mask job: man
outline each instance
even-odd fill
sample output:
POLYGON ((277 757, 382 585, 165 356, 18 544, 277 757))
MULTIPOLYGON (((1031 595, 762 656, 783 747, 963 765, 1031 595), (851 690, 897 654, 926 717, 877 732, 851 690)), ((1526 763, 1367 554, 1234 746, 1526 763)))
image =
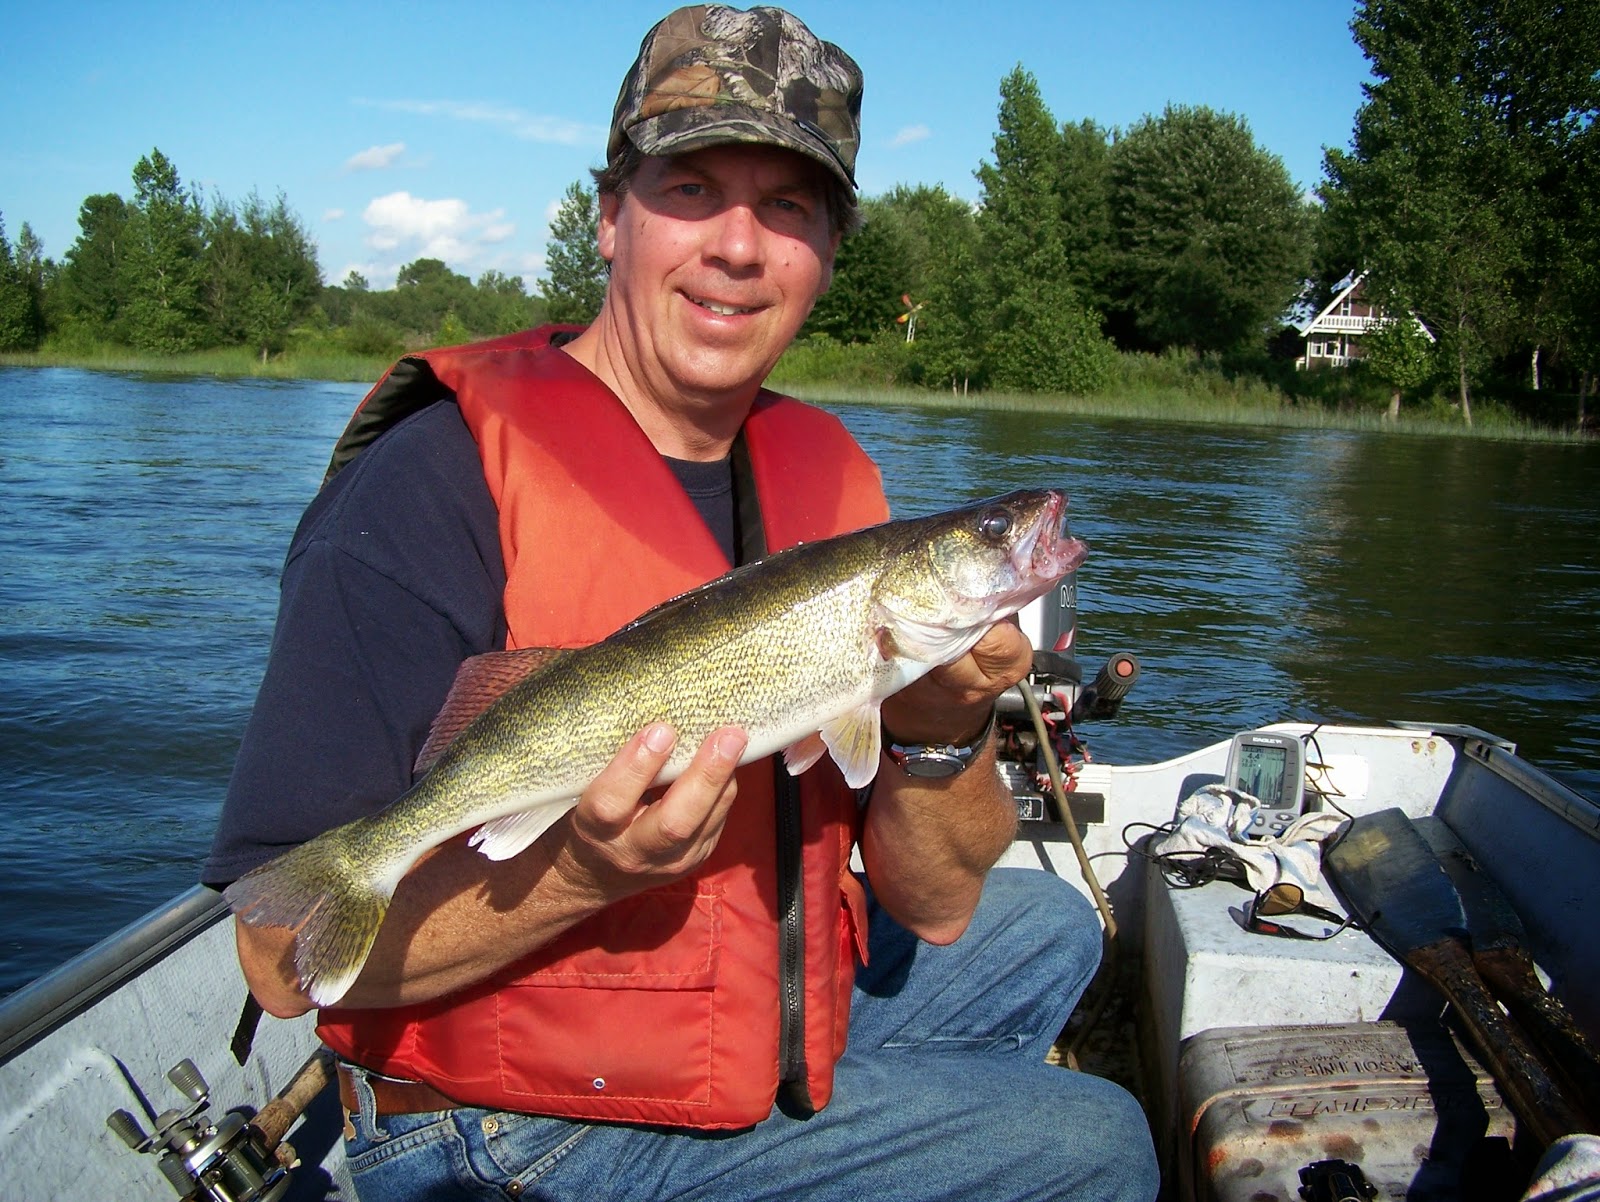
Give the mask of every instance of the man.
MULTIPOLYGON (((535 1196, 551 1198, 1152 1197, 1156 1186, 1148 1133, 1133 1101, 1108 1083, 1046 1066, 1042 1057, 1095 967, 1099 930, 1079 895, 1042 873, 988 873, 1013 833, 1014 809, 994 770, 988 735, 994 699, 1027 671, 1032 651, 1013 625, 996 626, 969 655, 884 703, 887 755, 864 808, 825 762, 789 786, 768 760, 734 770, 746 736, 731 726, 709 736, 684 775, 658 795, 647 788, 676 738, 659 723, 631 738, 569 813, 523 854, 495 864, 454 840, 405 876, 363 973, 318 1029, 340 1055, 348 1156, 363 1200, 535 1196), (858 844, 872 897, 848 869, 858 844)), ((650 31, 619 95, 600 188, 599 248, 612 273, 597 321, 558 347, 548 329, 405 360, 368 396, 291 546, 271 659, 241 752, 206 879, 221 884, 317 832, 382 806, 409 786, 412 762, 460 661, 482 650, 591 643, 656 602, 763 552, 886 517, 876 471, 832 417, 760 389, 828 282, 840 236, 852 224, 861 76, 853 60, 783 11, 708 7, 677 10, 650 31)), ((292 969, 290 931, 239 925, 239 954, 252 990, 269 1012, 286 1017, 311 1008, 292 969)))

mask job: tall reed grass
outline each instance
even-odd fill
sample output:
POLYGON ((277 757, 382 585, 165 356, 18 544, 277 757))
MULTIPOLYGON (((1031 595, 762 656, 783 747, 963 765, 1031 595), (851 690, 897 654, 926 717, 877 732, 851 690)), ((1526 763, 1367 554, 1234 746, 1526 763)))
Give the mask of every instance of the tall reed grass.
POLYGON ((158 374, 206 375, 228 378, 314 379, 350 382, 374 381, 390 366, 390 358, 355 354, 338 348, 316 347, 285 351, 263 362, 258 355, 243 347, 214 348, 173 355, 156 355, 108 345, 88 349, 54 350, 48 348, 35 352, 0 354, 0 366, 56 367, 158 374))

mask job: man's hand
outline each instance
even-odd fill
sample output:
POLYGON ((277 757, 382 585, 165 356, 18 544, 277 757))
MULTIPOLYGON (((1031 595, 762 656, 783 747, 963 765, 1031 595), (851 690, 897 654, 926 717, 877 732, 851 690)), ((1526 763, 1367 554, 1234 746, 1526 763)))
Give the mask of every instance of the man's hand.
POLYGON ((660 794, 648 789, 677 742, 671 726, 656 723, 637 733, 585 791, 570 816, 570 835, 552 860, 555 870, 577 889, 592 889, 609 901, 681 878, 697 869, 715 848, 737 792, 733 773, 749 739, 737 726, 718 729, 704 741, 683 774, 660 794))
POLYGON ((1015 624, 1004 621, 991 626, 971 651, 960 659, 937 668, 883 703, 883 724, 899 741, 964 743, 980 733, 998 696, 1025 677, 1032 665, 1032 645, 1015 624))
MULTIPOLYGON (((878 899, 897 920, 922 939, 935 943, 950 943, 964 931, 977 904, 987 872, 1015 835, 1016 804, 996 773, 992 741, 978 752, 964 773, 940 779, 913 778, 884 758, 867 811, 861 851, 878 899)), ((883 704, 883 726, 902 742, 967 744, 981 733, 1000 694, 1024 678, 1032 664, 1032 647, 1016 625, 1002 622, 991 627, 968 655, 923 677, 883 704)))

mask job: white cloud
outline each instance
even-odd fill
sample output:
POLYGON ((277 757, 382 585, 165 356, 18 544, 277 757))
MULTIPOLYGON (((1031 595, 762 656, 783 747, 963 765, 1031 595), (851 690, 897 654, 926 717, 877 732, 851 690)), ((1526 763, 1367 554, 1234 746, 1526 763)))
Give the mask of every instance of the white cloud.
POLYGON ((504 208, 485 213, 473 213, 466 201, 454 198, 430 200, 400 190, 371 200, 361 216, 370 229, 365 241, 372 249, 408 259, 423 257, 442 259, 459 271, 479 263, 487 247, 510 239, 516 232, 515 224, 506 220, 504 208))
POLYGON ((931 135, 931 130, 925 125, 918 124, 904 127, 897 132, 889 144, 893 147, 900 147, 927 140, 931 135))
POLYGON ((603 141, 607 131, 603 128, 562 118, 529 113, 513 107, 484 103, 450 101, 357 99, 357 103, 389 111, 425 116, 439 116, 466 122, 499 126, 521 140, 566 145, 590 145, 603 141))
POLYGON ((348 172, 378 170, 390 167, 407 148, 402 141, 379 146, 372 146, 353 155, 343 163, 343 169, 348 172))
POLYGON ((340 208, 330 208, 325 211, 322 218, 323 222, 331 222, 340 220, 346 215, 344 210, 340 208))

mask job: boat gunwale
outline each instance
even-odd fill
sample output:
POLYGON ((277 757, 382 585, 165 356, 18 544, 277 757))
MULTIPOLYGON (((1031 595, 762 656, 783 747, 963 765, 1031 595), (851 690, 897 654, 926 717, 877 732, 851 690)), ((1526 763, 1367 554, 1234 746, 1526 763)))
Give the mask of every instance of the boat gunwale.
POLYGON ((5 1063, 105 997, 225 917, 229 907, 220 892, 198 884, 141 917, 0 1001, 0 1065, 5 1063))

